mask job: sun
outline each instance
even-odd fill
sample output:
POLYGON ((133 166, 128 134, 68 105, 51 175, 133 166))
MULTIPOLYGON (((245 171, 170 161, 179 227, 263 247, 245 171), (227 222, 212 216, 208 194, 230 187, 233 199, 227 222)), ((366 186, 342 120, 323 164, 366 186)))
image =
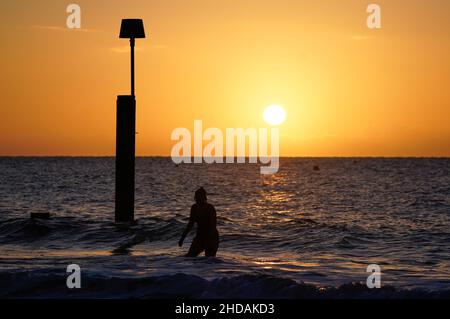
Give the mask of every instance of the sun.
POLYGON ((269 105, 271 106, 267 106, 265 110, 264 109, 263 117, 266 123, 270 125, 275 126, 282 124, 285 121, 286 117, 286 113, 282 106, 276 105, 269 105))

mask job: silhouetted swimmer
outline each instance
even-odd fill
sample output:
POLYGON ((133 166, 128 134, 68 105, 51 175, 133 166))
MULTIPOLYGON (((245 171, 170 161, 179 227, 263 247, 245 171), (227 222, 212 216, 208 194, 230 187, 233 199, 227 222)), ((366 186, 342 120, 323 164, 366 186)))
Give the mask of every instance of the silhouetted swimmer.
POLYGON ((216 256, 219 244, 219 235, 216 226, 217 220, 216 211, 213 205, 207 203, 207 197, 206 192, 202 187, 195 192, 195 204, 192 205, 191 209, 189 222, 179 241, 179 246, 182 246, 185 238, 192 229, 195 223, 197 223, 197 232, 195 237, 186 256, 187 257, 196 257, 205 250, 205 256, 210 257, 216 256))

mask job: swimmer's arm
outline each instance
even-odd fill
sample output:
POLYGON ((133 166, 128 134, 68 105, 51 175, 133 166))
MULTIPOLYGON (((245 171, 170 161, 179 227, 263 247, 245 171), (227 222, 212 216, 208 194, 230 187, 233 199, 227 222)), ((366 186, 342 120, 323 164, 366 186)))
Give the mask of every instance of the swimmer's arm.
POLYGON ((183 244, 185 238, 192 229, 194 225, 194 216, 193 218, 194 213, 193 209, 191 206, 191 211, 189 220, 188 224, 179 241, 178 245, 181 247, 183 244))
POLYGON ((217 226, 217 214, 215 209, 214 206, 210 206, 212 207, 212 213, 211 224, 209 228, 212 233, 210 234, 212 235, 214 234, 217 226))

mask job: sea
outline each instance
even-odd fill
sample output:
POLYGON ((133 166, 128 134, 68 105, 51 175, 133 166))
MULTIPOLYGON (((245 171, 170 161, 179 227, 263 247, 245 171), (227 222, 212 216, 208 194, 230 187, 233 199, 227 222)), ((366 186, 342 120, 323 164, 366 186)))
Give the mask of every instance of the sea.
POLYGON ((276 298, 283 299, 306 298, 450 298, 450 158, 281 158, 279 173, 261 176, 259 164, 174 164, 169 157, 137 157, 136 162, 135 224, 114 224, 115 161, 114 157, 0 157, 0 298, 197 298, 201 299, 242 298, 276 298), (195 191, 201 185, 207 190, 209 203, 216 207, 220 242, 217 257, 184 258, 196 230, 186 238, 184 246, 178 248, 178 241, 187 223, 195 191), (67 267, 74 264, 79 265, 81 288, 69 289, 67 267), (367 282, 375 266, 379 288, 369 289, 367 282), (50 219, 31 219, 30 213, 50 213, 50 219))

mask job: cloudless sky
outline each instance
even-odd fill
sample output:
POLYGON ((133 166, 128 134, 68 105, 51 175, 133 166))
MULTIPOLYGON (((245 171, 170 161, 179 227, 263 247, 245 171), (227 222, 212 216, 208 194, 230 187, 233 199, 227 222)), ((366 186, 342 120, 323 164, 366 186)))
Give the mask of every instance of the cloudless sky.
POLYGON ((222 0, 108 1, 13 0, 0 2, 0 89, 0 155, 115 155, 115 103, 117 95, 129 93, 129 41, 118 37, 121 18, 143 18, 148 38, 137 40, 136 65, 137 125, 137 155, 169 155, 174 142, 170 140, 171 131, 179 126, 193 129, 193 120, 202 119, 205 127, 268 127, 262 118, 263 109, 269 104, 281 104, 287 111, 287 120, 280 128, 282 156, 450 156, 450 0, 415 1, 411 0, 379 1, 347 0, 250 0, 230 1, 222 0), (66 6, 72 2, 81 5, 82 31, 66 29, 66 6), (380 4, 382 9, 382 29, 368 30, 366 7, 372 2, 380 4))

